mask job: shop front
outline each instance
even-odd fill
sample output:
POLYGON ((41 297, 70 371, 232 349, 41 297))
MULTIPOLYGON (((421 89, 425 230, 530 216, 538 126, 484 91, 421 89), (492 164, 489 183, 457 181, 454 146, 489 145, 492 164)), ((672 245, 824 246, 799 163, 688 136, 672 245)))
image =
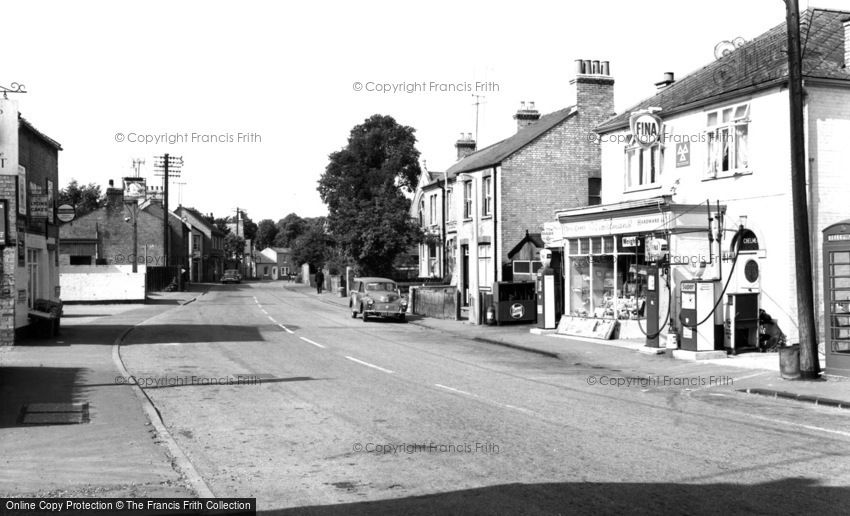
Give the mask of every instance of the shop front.
POLYGON ((646 337, 648 312, 658 313, 658 327, 662 328, 670 317, 669 267, 662 267, 657 277, 654 266, 668 257, 669 247, 679 234, 701 231, 705 234, 705 214, 697 215, 695 206, 674 204, 663 198, 651 199, 565 211, 557 213, 561 227, 565 265, 564 286, 565 316, 558 327, 560 333, 608 338, 642 339, 646 337), (653 310, 648 310, 648 304, 652 305, 653 310))

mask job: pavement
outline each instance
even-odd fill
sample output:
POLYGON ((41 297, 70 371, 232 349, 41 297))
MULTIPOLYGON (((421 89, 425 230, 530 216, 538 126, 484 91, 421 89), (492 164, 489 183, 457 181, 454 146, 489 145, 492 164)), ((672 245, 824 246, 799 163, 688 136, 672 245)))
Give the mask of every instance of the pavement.
POLYGON ((205 290, 202 284, 189 291, 153 294, 147 304, 65 305, 59 335, 51 338, 23 340, 13 347, 0 347, 0 496, 56 496, 163 497, 194 496, 182 474, 172 466, 173 458, 159 442, 161 438, 140 407, 140 402, 124 378, 120 378, 113 357, 113 345, 134 326, 193 300, 205 290), (88 419, 88 424, 72 424, 83 418, 88 419))
MULTIPOLYGON (((623 366, 631 367, 635 371, 645 370, 648 374, 658 375, 660 367, 668 367, 670 375, 683 373, 683 368, 695 370, 716 368, 749 370, 748 375, 733 374, 735 390, 751 394, 850 409, 850 378, 824 375, 818 380, 787 380, 782 378, 779 371, 779 356, 777 352, 730 354, 727 358, 693 361, 674 359, 670 353, 650 355, 641 352, 644 342, 631 340, 607 340, 567 336, 544 332, 540 334, 527 324, 493 326, 475 325, 463 320, 447 320, 424 317, 408 314, 408 322, 412 324, 478 341, 525 351, 555 358, 562 358, 565 353, 579 352, 597 359, 601 363, 612 366, 610 347, 620 348, 626 352, 615 354, 618 367, 623 366)), ((315 296, 325 302, 346 307, 349 299, 327 291, 318 295, 313 287, 292 283, 284 286, 288 289, 315 296)), ((824 370, 824 359, 821 355, 821 370, 824 370)))

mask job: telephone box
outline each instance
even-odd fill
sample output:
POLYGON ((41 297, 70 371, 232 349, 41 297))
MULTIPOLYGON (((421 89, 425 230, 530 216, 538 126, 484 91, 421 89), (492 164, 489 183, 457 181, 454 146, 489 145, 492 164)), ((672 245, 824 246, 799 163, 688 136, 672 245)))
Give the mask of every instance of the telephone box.
POLYGON ((823 229, 824 287, 823 291, 824 305, 826 374, 840 376, 850 377, 850 220, 846 220, 823 229))
POLYGON ((717 349, 718 338, 718 334, 722 334, 722 325, 716 324, 721 314, 720 307, 712 313, 712 311, 717 304, 718 297, 722 287, 714 280, 707 281, 699 280, 681 282, 679 287, 680 303, 680 321, 682 329, 681 349, 691 351, 712 351, 717 349))

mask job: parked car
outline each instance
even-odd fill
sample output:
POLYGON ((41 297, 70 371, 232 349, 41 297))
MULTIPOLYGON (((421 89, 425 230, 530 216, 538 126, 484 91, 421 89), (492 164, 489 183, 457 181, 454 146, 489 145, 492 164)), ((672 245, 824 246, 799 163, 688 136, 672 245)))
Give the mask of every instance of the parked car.
POLYGON ((401 294, 395 282, 389 279, 374 277, 354 278, 349 305, 353 319, 360 313, 364 322, 368 321, 370 317, 394 318, 400 321, 405 321, 408 303, 407 298, 401 294))
POLYGON ((221 279, 221 283, 225 284, 228 283, 241 283, 241 274, 235 269, 229 269, 224 271, 224 273, 221 279))

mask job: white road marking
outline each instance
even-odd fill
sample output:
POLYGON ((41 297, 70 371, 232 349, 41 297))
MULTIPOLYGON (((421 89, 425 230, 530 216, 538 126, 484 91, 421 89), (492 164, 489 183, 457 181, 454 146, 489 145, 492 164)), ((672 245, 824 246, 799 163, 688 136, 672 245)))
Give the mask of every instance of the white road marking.
POLYGON ((850 432, 847 432, 814 426, 797 423, 776 419, 759 416, 750 413, 749 416, 755 419, 761 420, 773 423, 778 423, 798 427, 816 431, 839 435, 846 437, 850 437, 850 432))
POLYGON ((294 334, 295 332, 291 330, 284 325, 282 324, 278 324, 278 326, 290 334, 294 334))
POLYGON ((274 323, 277 324, 275 319, 272 316, 268 315, 268 319, 274 323))
POLYGON ((437 387, 471 397, 485 402, 534 416, 539 417, 541 416, 539 414, 531 410, 516 406, 495 401, 464 391, 440 384, 433 384, 437 387))
POLYGON ((264 313, 268 315, 268 313, 264 308, 260 308, 260 310, 264 313))
POLYGON ((326 347, 323 345, 318 343, 304 337, 298 337, 302 340, 320 348, 324 349, 326 347))
POLYGON ((439 384, 435 384, 435 387, 436 386, 443 389, 455 392, 474 397, 474 395, 468 392, 457 389, 443 385, 439 384))
POLYGON ((368 367, 376 369, 389 374, 393 374, 393 371, 386 369, 381 367, 355 358, 350 356, 346 356, 346 358, 352 361, 368 367))

